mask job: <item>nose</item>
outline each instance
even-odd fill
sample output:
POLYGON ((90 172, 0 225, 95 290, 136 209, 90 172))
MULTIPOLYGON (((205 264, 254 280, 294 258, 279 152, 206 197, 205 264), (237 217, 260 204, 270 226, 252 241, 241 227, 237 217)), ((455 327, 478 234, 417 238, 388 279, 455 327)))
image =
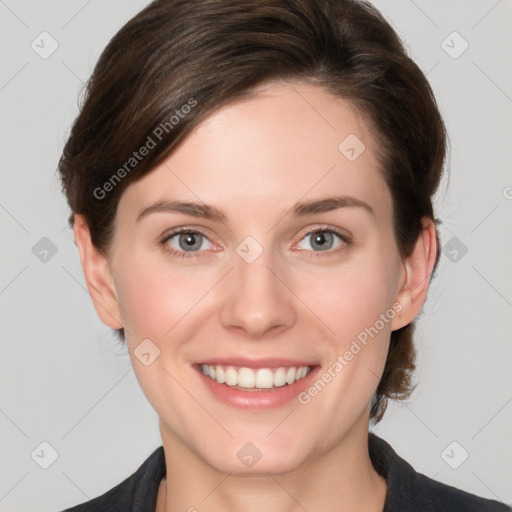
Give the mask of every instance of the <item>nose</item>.
POLYGON ((250 264, 234 253, 234 269, 230 272, 226 298, 221 313, 221 322, 225 328, 242 333, 248 338, 256 340, 280 333, 292 326, 296 320, 296 303, 297 299, 287 285, 283 269, 279 270, 272 261, 271 250, 266 250, 250 264))

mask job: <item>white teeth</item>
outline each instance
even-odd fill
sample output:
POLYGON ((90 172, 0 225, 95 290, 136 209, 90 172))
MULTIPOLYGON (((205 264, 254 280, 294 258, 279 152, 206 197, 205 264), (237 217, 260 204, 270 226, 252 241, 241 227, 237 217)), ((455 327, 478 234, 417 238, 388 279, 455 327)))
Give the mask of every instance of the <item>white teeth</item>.
POLYGON ((286 376, 286 380, 287 384, 291 384, 294 382, 295 382, 297 372, 295 368, 294 367, 290 367, 287 372, 286 376))
POLYGON ((266 368, 257 369, 255 381, 255 386, 258 388, 264 388, 269 389, 273 387, 274 381, 273 375, 271 370, 266 368))
POLYGON ((303 378, 306 374, 307 372, 305 367, 302 367, 298 369, 297 373, 296 378, 299 379, 303 378))
POLYGON ((238 384, 240 387, 251 388, 255 387, 255 375, 252 369, 246 368, 241 368, 238 372, 238 384))
POLYGON ((219 383, 221 383, 221 384, 225 382, 225 373, 222 367, 218 365, 217 365, 215 370, 216 372, 216 376, 215 380, 219 383))
POLYGON ((280 387, 286 384, 286 369, 281 367, 276 370, 274 374, 274 384, 276 387, 280 387))
POLYGON ((238 372, 232 367, 228 367, 225 372, 225 383, 230 386, 236 386, 238 383, 238 372))
POLYGON ((204 375, 216 381, 221 384, 225 384, 232 387, 238 386, 242 388, 253 389, 270 389, 273 387, 281 387, 287 384, 289 385, 305 377, 310 372, 311 368, 307 366, 296 367, 262 368, 256 370, 245 367, 235 368, 231 366, 226 367, 219 365, 213 366, 202 364, 201 369, 204 375))

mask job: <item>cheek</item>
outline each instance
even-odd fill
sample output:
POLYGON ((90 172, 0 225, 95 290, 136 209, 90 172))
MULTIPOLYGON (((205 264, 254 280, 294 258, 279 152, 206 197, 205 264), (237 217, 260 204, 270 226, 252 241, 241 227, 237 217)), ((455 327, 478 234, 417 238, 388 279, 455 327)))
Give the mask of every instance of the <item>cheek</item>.
POLYGON ((317 287, 309 287, 310 293, 305 301, 316 305, 318 316, 332 331, 327 344, 330 348, 325 366, 318 380, 299 397, 299 402, 311 408, 312 416, 321 417, 330 417, 332 422, 341 425, 348 425, 358 417, 368 405, 381 377, 385 364, 388 350, 392 319, 397 314, 393 306, 395 294, 395 276, 392 272, 390 261, 385 259, 365 261, 361 258, 357 264, 348 265, 336 272, 332 272, 327 285, 322 288, 318 287, 320 276, 316 276, 317 287))
POLYGON ((183 338, 183 329, 187 330, 215 294, 215 288, 226 269, 205 265, 201 268, 169 261, 164 257, 145 254, 141 251, 132 257, 119 261, 116 269, 118 276, 116 287, 118 291, 118 301, 128 344, 134 346, 147 337, 160 345, 165 345, 165 349, 177 351, 180 344, 179 340, 183 338), (173 344, 168 343, 172 336, 173 344))
POLYGON ((127 339, 131 338, 134 343, 145 338, 163 339, 187 314, 201 299, 211 286, 208 275, 199 274, 189 269, 177 269, 168 265, 163 265, 161 261, 145 261, 144 257, 124 261, 122 265, 118 265, 119 282, 117 286, 118 296, 122 319, 127 331, 127 339))
POLYGON ((340 349, 367 329, 377 324, 378 329, 388 333, 390 329, 390 316, 395 316, 392 306, 396 293, 396 277, 391 267, 390 260, 385 258, 360 261, 325 272, 310 275, 307 282, 299 296, 304 297, 304 302, 310 305, 319 318, 328 326, 336 339, 340 349), (382 326, 382 315, 387 315, 382 326))

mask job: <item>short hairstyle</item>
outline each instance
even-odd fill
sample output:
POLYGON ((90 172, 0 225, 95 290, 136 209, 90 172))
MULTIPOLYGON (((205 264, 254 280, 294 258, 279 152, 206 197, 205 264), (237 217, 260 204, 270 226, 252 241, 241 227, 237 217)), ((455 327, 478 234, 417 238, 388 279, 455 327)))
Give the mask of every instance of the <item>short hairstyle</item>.
MULTIPOLYGON (((432 90, 424 74, 408 55, 400 38, 378 10, 364 0, 155 0, 124 25, 104 49, 86 86, 84 100, 63 151, 58 168, 63 189, 71 209, 69 224, 73 225, 75 213, 83 215, 90 231, 92 243, 100 253, 108 257, 115 230, 115 216, 120 197, 127 186, 151 172, 201 121, 224 105, 252 95, 258 86, 275 81, 301 80, 324 88, 335 96, 348 100, 367 121, 376 142, 376 156, 393 199, 393 229, 401 256, 410 254, 421 233, 423 216, 439 223, 433 214, 432 200, 443 171, 447 141, 446 130, 432 90), (145 147, 144 158, 133 153, 145 147)), ((411 381, 416 356, 412 338, 414 322, 392 332, 384 371, 371 404, 370 417, 379 422, 385 412, 389 398, 398 400, 407 398, 414 388, 411 381)), ((124 329, 116 329, 116 333, 121 342, 125 341, 124 329)), ((434 270, 440 255, 438 244, 434 270)))

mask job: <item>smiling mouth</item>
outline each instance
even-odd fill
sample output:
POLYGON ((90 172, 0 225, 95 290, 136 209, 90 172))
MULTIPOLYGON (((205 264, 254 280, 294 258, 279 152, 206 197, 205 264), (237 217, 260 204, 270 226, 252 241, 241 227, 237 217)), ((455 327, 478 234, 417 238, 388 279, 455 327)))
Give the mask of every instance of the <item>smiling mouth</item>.
POLYGON ((290 385, 302 379, 308 375, 313 367, 309 366, 294 366, 274 368, 266 368, 252 369, 254 368, 202 364, 199 367, 203 374, 218 383, 223 384, 233 389, 247 391, 266 391, 290 385))

